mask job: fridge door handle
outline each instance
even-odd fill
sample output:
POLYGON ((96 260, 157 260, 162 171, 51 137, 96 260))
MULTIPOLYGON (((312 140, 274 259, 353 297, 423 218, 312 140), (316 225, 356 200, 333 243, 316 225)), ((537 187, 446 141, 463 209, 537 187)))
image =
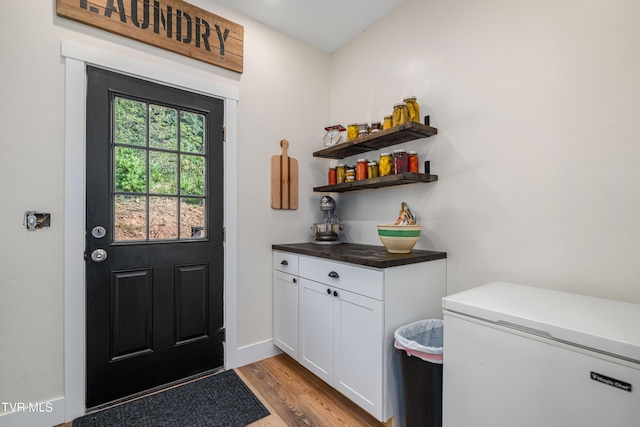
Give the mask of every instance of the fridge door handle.
POLYGON ((502 320, 498 320, 495 324, 512 329, 514 329, 526 333, 545 338, 553 340, 557 340, 549 332, 540 330, 538 329, 532 328, 502 320))

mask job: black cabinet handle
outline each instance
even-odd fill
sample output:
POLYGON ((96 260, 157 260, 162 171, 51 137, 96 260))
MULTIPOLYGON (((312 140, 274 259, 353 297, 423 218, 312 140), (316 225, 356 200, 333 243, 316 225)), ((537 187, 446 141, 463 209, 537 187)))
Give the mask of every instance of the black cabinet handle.
POLYGON ((334 291, 333 293, 334 297, 337 297, 338 295, 337 291, 334 291))
POLYGON ((294 278, 293 281, 294 284, 297 283, 297 279, 294 278))
POLYGON ((328 287, 327 291, 327 295, 328 293, 330 296, 331 292, 331 291, 328 287))
POLYGON ((286 260, 282 260, 281 263, 281 265, 287 266, 288 265, 288 261, 286 260))
POLYGON ((331 271, 328 275, 329 277, 334 278, 339 278, 339 276, 337 272, 333 271, 331 271))

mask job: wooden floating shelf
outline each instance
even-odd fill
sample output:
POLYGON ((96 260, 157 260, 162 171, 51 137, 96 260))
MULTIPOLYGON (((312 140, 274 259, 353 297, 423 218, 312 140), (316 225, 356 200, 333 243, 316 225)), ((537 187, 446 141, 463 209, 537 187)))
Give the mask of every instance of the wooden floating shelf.
POLYGON ((313 153, 314 157, 334 159, 341 159, 366 152, 378 150, 383 148, 418 139, 429 137, 437 134, 437 129, 417 122, 407 122, 407 123, 364 136, 352 141, 345 142, 313 153))
POLYGON ((345 183, 316 187, 312 190, 315 192, 335 192, 340 193, 368 189, 410 184, 415 183, 421 183, 437 181, 438 176, 429 174, 410 172, 408 173, 398 174, 345 183))

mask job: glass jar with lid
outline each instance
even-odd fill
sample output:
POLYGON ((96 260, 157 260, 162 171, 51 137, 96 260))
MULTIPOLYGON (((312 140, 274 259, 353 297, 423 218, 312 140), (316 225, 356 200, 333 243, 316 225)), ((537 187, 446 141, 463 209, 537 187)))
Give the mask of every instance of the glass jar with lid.
POLYGON ((356 180, 362 180, 367 179, 367 174, 368 160, 364 159, 359 159, 357 160, 356 169, 356 180))
POLYGON ((373 161, 368 163, 367 168, 367 176, 369 179, 378 177, 379 175, 379 166, 377 162, 373 161))
POLYGON ((345 164, 338 164, 336 168, 336 181, 338 184, 346 182, 345 181, 346 172, 347 168, 345 164))
POLYGON ((406 123, 408 119, 408 109, 407 104, 404 103, 400 104, 395 104, 393 109, 392 122, 392 126, 397 126, 406 123))
POLYGON ((381 153, 379 161, 379 173, 380 177, 390 175, 393 173, 393 156, 389 153, 381 153))
POLYGON ((409 151, 407 152, 408 162, 408 172, 419 172, 419 164, 418 155, 416 151, 409 151))
POLYGON ((333 185, 337 184, 337 174, 336 167, 330 167, 328 171, 328 183, 329 185, 333 185))
POLYGON ((347 140, 350 141, 356 140, 359 134, 359 125, 356 123, 352 123, 347 126, 347 140))
POLYGON ((420 122, 420 107, 415 96, 411 96, 404 99, 403 102, 407 105, 408 111, 408 116, 407 121, 420 122))
POLYGON ((358 138, 360 138, 369 134, 369 128, 368 123, 362 123, 358 125, 359 127, 358 134, 358 138))
POLYGON ((385 115, 384 118, 382 128, 383 130, 391 128, 393 126, 392 123, 393 115, 385 115))
POLYGON ((348 182, 354 182, 356 177, 355 174, 355 169, 348 169, 346 170, 345 179, 345 183, 348 182))
POLYGON ((408 160, 407 153, 405 149, 398 149, 393 151, 393 174, 399 174, 408 172, 408 160))

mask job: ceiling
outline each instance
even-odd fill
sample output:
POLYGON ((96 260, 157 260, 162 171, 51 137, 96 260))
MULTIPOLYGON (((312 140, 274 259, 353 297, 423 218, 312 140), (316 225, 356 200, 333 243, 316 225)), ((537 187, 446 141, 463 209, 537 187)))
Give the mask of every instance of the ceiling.
POLYGON ((333 52, 355 37, 372 24, 402 4, 406 0, 215 0, 216 2, 302 41, 329 53, 333 52))

